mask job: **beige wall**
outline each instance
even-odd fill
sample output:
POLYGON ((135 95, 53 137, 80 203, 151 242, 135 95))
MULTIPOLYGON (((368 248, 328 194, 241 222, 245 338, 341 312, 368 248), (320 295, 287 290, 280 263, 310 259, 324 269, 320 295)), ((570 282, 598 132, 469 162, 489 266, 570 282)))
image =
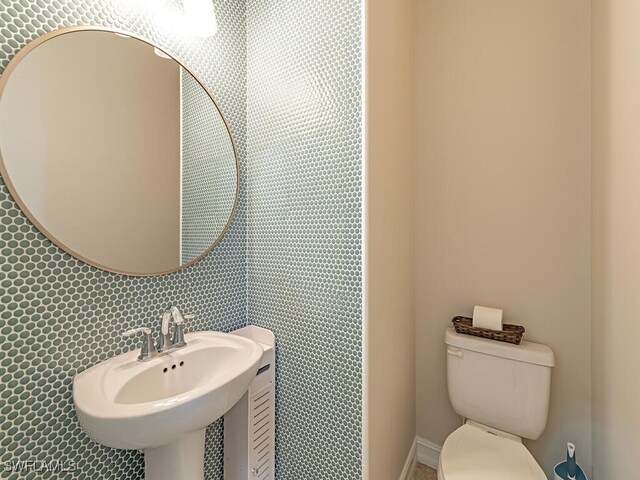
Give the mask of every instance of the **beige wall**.
POLYGON ((576 441, 580 462, 588 468, 591 462, 590 349, 590 3, 583 0, 417 0, 416 25, 416 300, 417 346, 417 434, 440 445, 461 422, 451 409, 446 391, 444 332, 454 314, 470 314, 474 304, 504 307, 507 320, 527 327, 526 339, 551 345, 558 363, 553 373, 551 409, 547 430, 538 441, 526 443, 549 475, 554 462, 563 457, 566 440, 576 441))
POLYGON ((368 236, 369 362, 369 452, 371 480, 393 480, 399 477, 415 436, 414 279, 414 124, 414 37, 413 30, 414 0, 370 0, 368 4, 368 106, 369 110, 368 165, 369 196, 368 211, 368 236))
POLYGON ((636 367, 640 361, 640 289, 640 137, 637 132, 640 125, 640 3, 636 0, 593 0, 593 7, 593 243, 593 364, 594 480, 638 478, 637 463, 640 452, 640 384, 636 367))
POLYGON ((180 201, 180 124, 179 67, 177 63, 156 56, 150 46, 140 41, 102 32, 76 32, 52 39, 38 47, 23 59, 12 74, 3 95, 0 112, 2 153, 12 181, 30 211, 53 236, 79 254, 103 265, 130 272, 156 272, 179 267, 180 201))

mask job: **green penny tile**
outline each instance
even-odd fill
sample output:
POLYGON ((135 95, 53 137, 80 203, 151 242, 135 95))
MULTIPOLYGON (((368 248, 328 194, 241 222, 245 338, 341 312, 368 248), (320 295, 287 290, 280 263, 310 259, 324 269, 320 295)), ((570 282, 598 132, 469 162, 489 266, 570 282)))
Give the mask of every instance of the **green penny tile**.
MULTIPOLYGON (((91 441, 79 427, 73 407, 71 390, 73 375, 109 357, 138 347, 134 340, 125 340, 119 335, 122 330, 144 325, 156 326, 156 317, 169 302, 179 304, 186 312, 198 314, 190 326, 194 330, 211 329, 229 331, 246 325, 245 240, 245 195, 242 189, 237 213, 225 238, 203 261, 184 271, 161 277, 127 277, 99 271, 82 263, 56 247, 26 220, 4 185, 0 183, 0 377, 0 411, 2 415, 2 440, 0 444, 0 461, 57 460, 75 462, 77 468, 70 472, 2 472, 2 478, 101 479, 141 479, 144 475, 143 455, 136 451, 120 451, 103 447, 91 441)), ((246 129, 246 45, 244 0, 214 0, 219 29, 215 38, 193 39, 160 28, 159 14, 149 2, 133 3, 126 13, 120 8, 127 3, 101 0, 0 0, 0 72, 21 48, 42 34, 65 26, 92 25, 118 28, 153 40, 195 72, 212 93, 229 124, 238 149, 242 179, 244 175, 246 129)), ((223 441, 221 421, 208 428, 206 448, 206 479, 222 479, 223 441)), ((171 0, 177 6, 182 6, 182 0, 171 0)))
POLYGON ((253 0, 247 3, 247 300, 248 322, 274 330, 277 339, 276 472, 277 479, 317 479, 344 480, 361 478, 362 302, 361 198, 362 186, 362 93, 361 2, 357 0, 253 0))
MULTIPOLYGON (((241 195, 236 217, 221 244, 202 261, 185 271, 162 277, 125 277, 92 269, 61 251, 27 222, 4 186, 0 185, 0 358, 8 382, 0 384, 0 408, 4 437, 0 442, 0 461, 65 459, 78 467, 68 473, 3 473, 4 478, 142 479, 144 462, 139 452, 109 449, 93 443, 79 428, 72 406, 72 375, 104 359, 136 347, 134 341, 121 339, 121 330, 152 323, 163 306, 172 301, 199 315, 192 328, 230 330, 252 323, 274 330, 278 340, 276 478, 281 479, 357 479, 361 477, 361 221, 361 87, 362 83, 360 31, 362 19, 359 0, 325 0, 321 2, 280 0, 214 0, 219 27, 217 36, 207 39, 185 38, 162 29, 151 2, 112 2, 108 0, 0 0, 0 70, 27 43, 48 31, 65 26, 88 24, 116 27, 153 40, 193 70, 213 94, 230 125, 241 164, 241 195), (129 3, 127 13, 117 6, 129 3)), ((207 429, 204 473, 207 479, 222 479, 223 426, 221 420, 207 429)), ((169 0, 179 6, 183 0, 169 0)))

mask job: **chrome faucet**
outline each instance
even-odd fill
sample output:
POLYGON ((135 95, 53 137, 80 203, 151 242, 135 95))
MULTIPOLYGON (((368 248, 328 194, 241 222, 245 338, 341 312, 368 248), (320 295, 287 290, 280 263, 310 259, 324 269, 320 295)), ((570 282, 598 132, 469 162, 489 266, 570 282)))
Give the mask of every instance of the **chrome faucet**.
POLYGON ((141 327, 122 332, 122 336, 129 337, 139 333, 143 333, 144 337, 140 353, 138 357, 138 361, 147 361, 159 356, 166 355, 187 345, 184 339, 184 322, 195 318, 195 315, 183 315, 179 308, 175 305, 171 305, 165 309, 160 318, 161 323, 159 336, 155 345, 153 341, 152 330, 147 327, 141 327), (171 320, 173 320, 174 326, 173 337, 169 333, 171 320))
POLYGON ((171 312, 168 307, 163 313, 160 318, 161 323, 160 332, 157 342, 156 347, 157 352, 163 352, 171 348, 171 342, 169 334, 170 323, 172 316, 171 312))
POLYGON ((187 345, 184 339, 184 322, 192 320, 196 316, 192 314, 184 316, 178 307, 174 305, 171 308, 171 313, 173 318, 174 324, 174 329, 173 336, 171 342, 173 348, 181 348, 187 345))

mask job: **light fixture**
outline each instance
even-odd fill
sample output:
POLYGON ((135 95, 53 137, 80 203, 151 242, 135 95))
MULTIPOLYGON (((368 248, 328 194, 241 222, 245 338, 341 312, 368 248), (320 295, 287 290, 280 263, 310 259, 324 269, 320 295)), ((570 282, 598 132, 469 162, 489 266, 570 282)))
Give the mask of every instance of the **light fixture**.
POLYGON ((187 31, 193 36, 202 37, 209 37, 215 35, 218 29, 214 6, 212 0, 183 0, 184 12, 184 17, 187 31))
POLYGON ((157 20, 155 24, 166 32, 176 33, 189 37, 210 37, 216 34, 218 28, 213 0, 182 0, 181 7, 168 0, 112 0, 119 14, 126 17, 143 13, 150 15, 157 20))

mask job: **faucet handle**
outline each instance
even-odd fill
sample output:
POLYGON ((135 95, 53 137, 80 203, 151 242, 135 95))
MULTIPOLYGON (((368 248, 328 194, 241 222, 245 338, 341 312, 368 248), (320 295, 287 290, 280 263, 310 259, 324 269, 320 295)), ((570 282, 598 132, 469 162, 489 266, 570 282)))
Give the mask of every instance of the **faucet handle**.
POLYGON ((153 349, 152 330, 147 327, 140 327, 132 329, 122 332, 123 337, 130 337, 135 335, 138 333, 142 333, 144 337, 140 353, 138 359, 144 360, 149 358, 153 349))
POLYGON ((188 314, 190 315, 185 315, 180 319, 178 318, 173 320, 176 325, 182 325, 185 321, 189 321, 194 319, 197 316, 194 314, 188 314))
POLYGON ((136 334, 141 332, 145 335, 150 335, 152 331, 149 327, 140 327, 132 329, 122 332, 122 335, 126 337, 130 337, 136 334))

